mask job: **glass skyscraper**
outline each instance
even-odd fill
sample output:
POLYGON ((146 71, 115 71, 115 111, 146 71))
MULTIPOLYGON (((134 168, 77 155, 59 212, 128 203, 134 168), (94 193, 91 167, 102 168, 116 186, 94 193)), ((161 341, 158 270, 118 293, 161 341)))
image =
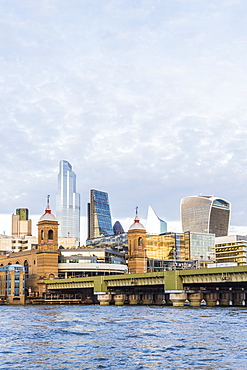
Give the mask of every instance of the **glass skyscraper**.
POLYGON ((182 226, 183 232, 189 231, 193 232, 210 233, 215 234, 216 237, 224 236, 228 235, 228 231, 230 219, 231 204, 227 201, 223 199, 217 197, 211 196, 200 195, 196 196, 191 196, 181 199, 181 216, 182 226))
POLYGON ((88 239, 91 239, 103 236, 109 236, 114 234, 112 224, 108 195, 109 194, 105 192, 92 189, 90 192, 90 202, 88 205, 88 239))
POLYGON ((77 244, 79 246, 80 238, 80 194, 76 192, 76 174, 72 171, 72 167, 70 163, 65 160, 61 160, 59 165, 58 184, 57 202, 56 211, 56 216, 59 222, 59 237, 72 237, 76 238, 77 244))
POLYGON ((146 224, 146 230, 148 234, 159 234, 166 233, 167 231, 167 224, 164 220, 160 219, 157 215, 153 210, 151 206, 149 206, 148 210, 148 214, 146 224))

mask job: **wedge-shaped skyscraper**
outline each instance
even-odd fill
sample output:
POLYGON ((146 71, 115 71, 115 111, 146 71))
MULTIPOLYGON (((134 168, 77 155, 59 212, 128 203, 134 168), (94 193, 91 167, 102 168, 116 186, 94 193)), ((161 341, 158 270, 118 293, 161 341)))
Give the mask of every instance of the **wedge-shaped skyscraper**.
POLYGON ((77 245, 79 245, 80 239, 80 195, 76 191, 76 174, 72 171, 72 167, 70 163, 65 160, 61 160, 59 165, 58 184, 57 202, 56 211, 56 215, 59 222, 59 237, 74 237, 77 241, 77 245))
POLYGON ((228 231, 230 219, 231 204, 227 201, 218 197, 200 195, 196 196, 191 196, 181 199, 181 217, 183 233, 188 231, 195 232, 210 233, 215 234, 216 237, 224 236, 228 235, 228 231))
POLYGON ((167 224, 164 220, 160 219, 157 215, 153 210, 151 206, 149 206, 148 211, 148 213, 146 225, 146 229, 147 233, 152 234, 159 234, 166 233, 167 231, 167 224))
POLYGON ((103 236, 109 236, 114 234, 112 224, 110 208, 108 193, 93 189, 90 192, 90 202, 88 205, 88 239, 91 239, 103 236))

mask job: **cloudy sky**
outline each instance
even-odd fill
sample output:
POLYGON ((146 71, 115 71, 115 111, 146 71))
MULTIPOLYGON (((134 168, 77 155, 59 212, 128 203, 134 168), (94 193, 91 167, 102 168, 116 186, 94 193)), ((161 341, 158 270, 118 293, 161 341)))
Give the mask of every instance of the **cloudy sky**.
MULTIPOLYGON (((1 168, 0 189, 1 195, 0 214, 11 214, 19 207, 29 207, 31 216, 43 214, 47 194, 51 194, 51 203, 54 213, 59 160, 64 159, 70 161, 77 176, 77 190, 81 195, 82 216, 86 216, 86 206, 91 188, 109 192, 113 221, 134 217, 135 205, 139 206, 140 217, 145 220, 149 204, 160 217, 172 223, 180 220, 180 198, 200 193, 222 197, 232 203, 231 227, 242 227, 243 233, 247 234, 247 170, 247 5, 246 0, 46 0, 7 0, 0 3, 0 98, 1 102, 0 119, 1 168)), ((4 226, 1 220, 0 233, 4 226)))

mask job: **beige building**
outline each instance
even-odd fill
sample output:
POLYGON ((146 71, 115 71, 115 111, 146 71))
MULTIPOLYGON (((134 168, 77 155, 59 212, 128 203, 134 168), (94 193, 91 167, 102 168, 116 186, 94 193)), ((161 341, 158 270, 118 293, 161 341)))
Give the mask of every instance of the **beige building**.
POLYGON ((3 267, 0 267, 0 300, 3 304, 6 302, 10 304, 25 304, 25 272, 23 266, 15 264, 16 265, 7 265, 3 267))
POLYGON ((215 246, 216 256, 216 263, 227 264, 247 265, 247 236, 233 235, 228 236, 216 238, 215 246))
POLYGON ((12 216, 12 235, 16 237, 20 237, 31 236, 32 234, 32 220, 28 218, 29 211, 25 208, 19 208, 21 209, 16 209, 16 214, 12 216))
MULTIPOLYGON (((0 254, 3 254, 15 252, 21 252, 21 251, 37 249, 38 242, 38 238, 35 236, 25 236, 21 237, 9 236, 1 234, 0 235, 0 254)), ((59 238, 58 239, 58 243, 59 247, 62 247, 66 249, 70 249, 75 248, 76 244, 76 238, 68 237, 61 237, 59 238)))
POLYGON ((43 283, 43 279, 48 278, 53 278, 58 276, 58 222, 55 217, 51 212, 49 204, 48 202, 44 213, 40 218, 38 225, 38 242, 36 249, 21 251, 23 252, 12 253, 7 256, 0 256, 0 266, 12 265, 19 264, 24 266, 26 279, 26 293, 30 296, 42 296, 45 288, 43 283))

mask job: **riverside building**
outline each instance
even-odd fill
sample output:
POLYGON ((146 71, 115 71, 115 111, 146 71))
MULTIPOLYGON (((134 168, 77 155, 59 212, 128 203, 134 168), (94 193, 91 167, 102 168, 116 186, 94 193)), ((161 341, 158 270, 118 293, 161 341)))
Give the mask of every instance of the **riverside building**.
POLYGON ((228 231, 230 219, 231 204, 227 201, 218 197, 210 196, 199 195, 197 196, 190 196, 182 199, 180 207, 181 207, 181 213, 182 229, 184 233, 188 231, 192 232, 207 233, 215 234, 215 237, 225 236, 228 235, 228 231))
POLYGON ((215 238, 214 234, 189 232, 181 233, 166 233, 159 235, 148 235, 143 225, 141 224, 137 212, 136 217, 128 232, 128 257, 129 271, 132 273, 153 272, 158 271, 184 269, 205 267, 209 264, 215 262, 215 238))
POLYGON ((24 267, 18 264, 14 264, 12 265, 0 266, 0 299, 2 303, 6 302, 10 304, 25 304, 25 272, 24 267))
POLYGON ((214 267, 237 265, 241 266, 247 264, 247 236, 233 235, 222 237, 216 238, 215 246, 216 256, 216 264, 214 267))
POLYGON ((76 238, 76 243, 78 247, 80 240, 80 195, 76 191, 76 174, 72 171, 72 167, 70 163, 65 160, 61 160, 59 165, 58 184, 58 190, 57 195, 56 214, 59 224, 59 237, 72 237, 76 238))

